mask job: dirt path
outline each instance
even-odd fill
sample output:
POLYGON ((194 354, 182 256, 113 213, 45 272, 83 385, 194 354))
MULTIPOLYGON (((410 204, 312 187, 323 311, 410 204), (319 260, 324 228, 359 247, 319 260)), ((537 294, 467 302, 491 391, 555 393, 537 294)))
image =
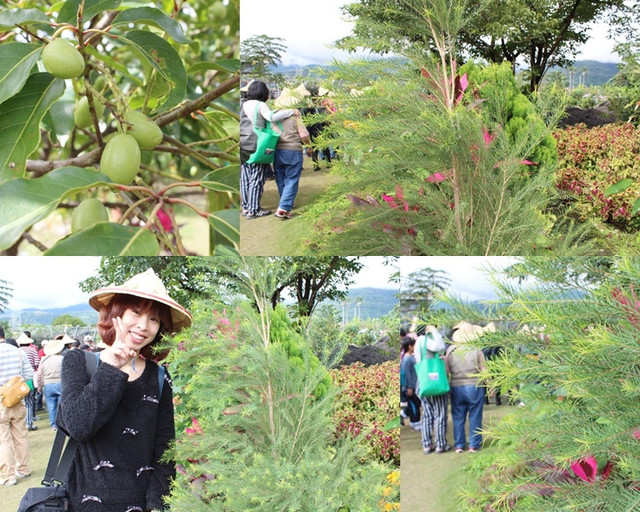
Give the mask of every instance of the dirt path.
MULTIPOLYGON (((340 180, 337 176, 331 175, 326 167, 322 166, 321 170, 316 172, 312 170, 311 159, 305 158, 304 165, 297 196, 295 201, 294 218, 285 220, 279 219, 272 215, 251 220, 241 217, 240 222, 240 251, 241 255, 275 256, 296 255, 300 254, 304 242, 313 227, 315 220, 304 215, 316 199, 324 192, 326 188, 340 180)), ((266 182, 261 207, 276 212, 279 197, 275 180, 270 180, 266 182)))
MULTIPOLYGON (((456 492, 469 483, 469 473, 463 471, 465 465, 476 455, 465 452, 459 454, 452 450, 446 453, 425 455, 422 450, 420 433, 406 426, 401 429, 401 510, 416 512, 456 512, 461 509, 457 504, 456 492)), ((517 409, 512 406, 496 406, 492 404, 484 407, 483 418, 484 425, 494 424, 500 420, 509 413, 517 409)), ((448 441, 453 447, 453 427, 449 416, 447 434, 448 441)), ((497 449, 490 446, 490 440, 485 437, 484 452, 497 449)))

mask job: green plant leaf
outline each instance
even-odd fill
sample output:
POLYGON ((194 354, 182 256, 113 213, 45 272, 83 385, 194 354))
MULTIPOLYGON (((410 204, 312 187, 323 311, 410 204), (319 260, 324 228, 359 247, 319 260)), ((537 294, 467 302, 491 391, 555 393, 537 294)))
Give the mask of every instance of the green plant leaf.
POLYGON ((613 195, 614 194, 625 191, 628 188, 633 184, 633 179, 625 179, 615 184, 610 186, 605 190, 604 195, 605 196, 613 195))
POLYGON ((398 418, 394 418, 394 419, 385 424, 382 430, 386 432, 397 428, 400 428, 401 424, 399 416, 398 418))
POLYGON ((17 25, 21 25, 25 26, 36 23, 42 23, 49 24, 49 19, 45 13, 38 9, 32 8, 34 9, 21 9, 5 10, 0 13, 0 30, 13 29, 17 25))
POLYGON ((118 39, 128 43, 138 51, 143 58, 157 70, 159 76, 168 83, 170 91, 168 96, 163 105, 166 109, 175 106, 183 100, 186 94, 187 75, 181 58, 174 48, 166 41, 160 37, 148 31, 137 30, 133 30, 118 39))
MULTIPOLYGON (((113 10, 120 6, 123 0, 85 0, 84 7, 83 19, 88 20, 94 16, 103 13, 104 11, 113 10)), ((73 25, 77 25, 77 12, 82 0, 67 0, 60 10, 58 17, 58 23, 69 23, 73 25)))
POLYGON ((639 211, 640 211, 640 198, 636 200, 633 205, 632 208, 631 214, 634 215, 639 211))
POLYGON ((240 59, 222 59, 212 62, 200 62, 190 67, 188 71, 190 73, 197 71, 205 70, 209 70, 211 69, 231 73, 235 73, 239 71, 240 67, 240 59))
POLYGON ((223 192, 237 192, 239 185, 239 176, 240 174, 238 165, 232 165, 210 172, 203 178, 202 183, 203 186, 208 189, 223 192))
POLYGON ((80 191, 97 185, 110 183, 109 177, 94 170, 75 167, 64 167, 53 171, 40 178, 34 179, 16 179, 0 185, 0 251, 9 248, 19 239, 21 235, 35 223, 47 217, 57 206, 61 199, 68 194, 80 191))
POLYGON ((237 247, 239 243, 239 209, 227 209, 214 212, 209 215, 209 221, 214 231, 225 237, 237 247))
POLYGON ((139 7, 125 10, 118 14, 113 23, 114 26, 142 23, 154 26, 163 30, 177 43, 182 44, 190 44, 194 42, 186 37, 182 28, 178 22, 158 9, 150 7, 139 7))
POLYGON ((0 104, 17 93, 22 89, 39 57, 42 50, 42 46, 37 44, 32 44, 11 42, 0 45, 0 104))
POLYGON ((115 223, 99 223, 90 228, 71 235, 60 241, 43 255, 58 256, 76 255, 93 256, 156 256, 159 251, 159 245, 154 235, 147 229, 122 225, 115 223))
POLYGON ((27 158, 38 147, 40 140, 40 122, 50 107, 64 92, 64 80, 58 79, 47 73, 37 73, 30 76, 21 91, 0 105, 0 117, 3 121, 0 125, 0 184, 15 178, 23 176, 27 158))

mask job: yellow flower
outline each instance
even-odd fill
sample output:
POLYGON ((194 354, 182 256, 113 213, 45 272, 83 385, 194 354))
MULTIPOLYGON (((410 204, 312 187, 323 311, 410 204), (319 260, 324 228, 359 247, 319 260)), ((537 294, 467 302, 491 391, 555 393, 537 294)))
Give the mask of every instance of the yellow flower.
POLYGON ((388 474, 386 478, 391 485, 394 485, 398 483, 400 478, 400 471, 396 470, 388 474))
POLYGON ((385 487, 382 493, 384 497, 386 497, 390 496, 393 491, 394 490, 390 487, 385 487))

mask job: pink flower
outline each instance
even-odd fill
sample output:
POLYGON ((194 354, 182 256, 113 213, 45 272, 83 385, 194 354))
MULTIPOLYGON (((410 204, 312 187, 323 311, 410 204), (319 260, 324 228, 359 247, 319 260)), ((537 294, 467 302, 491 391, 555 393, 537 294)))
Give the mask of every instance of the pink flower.
POLYGON ((443 173, 437 172, 427 177, 425 181, 435 183, 439 183, 447 179, 447 177, 442 174, 443 173))
POLYGON ((393 196, 390 196, 383 193, 382 198, 391 208, 397 209, 398 207, 393 196))
MULTIPOLYGON (((160 208, 157 212, 157 216, 165 232, 173 232, 173 224, 170 216, 165 212, 163 208, 160 208)), ((169 213, 173 210, 169 209, 169 213)))
POLYGON ((485 147, 486 148, 488 148, 490 144, 494 139, 495 138, 495 134, 491 135, 487 129, 483 132, 483 136, 485 147))
POLYGON ((192 417, 192 426, 191 428, 187 427, 185 432, 189 435, 199 434, 203 434, 204 432, 198 420, 194 417, 192 417))
POLYGON ((537 166, 538 164, 528 160, 525 159, 521 161, 522 164, 527 165, 532 165, 537 166))

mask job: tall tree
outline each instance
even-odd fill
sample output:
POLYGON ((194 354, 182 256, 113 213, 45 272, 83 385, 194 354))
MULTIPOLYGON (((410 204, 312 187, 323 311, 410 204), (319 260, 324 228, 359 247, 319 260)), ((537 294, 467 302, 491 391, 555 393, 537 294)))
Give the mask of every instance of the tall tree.
POLYGON ((52 326, 84 326, 85 324, 83 320, 77 317, 68 314, 64 314, 53 319, 51 323, 52 326))
MULTIPOLYGON (((592 23, 607 20, 612 31, 623 34, 632 34, 634 29, 632 21, 639 18, 640 2, 619 0, 563 0, 559 1, 541 0, 485 0, 481 2, 466 2, 462 4, 466 24, 459 36, 459 44, 471 55, 498 63, 505 60, 510 62, 514 71, 518 59, 525 59, 529 69, 529 91, 535 90, 548 69, 555 65, 566 65, 575 54, 579 46, 588 40, 588 31, 592 23)), ((343 6, 343 12, 355 19, 353 34, 339 41, 337 45, 349 51, 363 46, 379 53, 394 52, 404 54, 418 51, 429 52, 433 46, 423 16, 426 6, 422 0, 362 0, 343 6)), ((455 10, 455 2, 451 2, 450 9, 455 10)))
POLYGON ((281 60, 282 55, 286 52, 287 47, 284 43, 284 39, 279 37, 273 37, 265 35, 256 35, 243 40, 240 47, 241 66, 243 77, 260 79, 264 81, 276 76, 268 69, 278 64, 281 60))
POLYGON ((10 282, 0 279, 0 312, 4 312, 7 308, 9 300, 13 294, 13 288, 10 282))
POLYGON ((398 295, 401 303, 401 307, 414 310, 418 309, 422 311, 426 311, 434 299, 437 292, 445 290, 449 285, 451 281, 446 272, 442 270, 437 270, 427 267, 411 273, 403 277, 403 284, 400 292, 398 295))

